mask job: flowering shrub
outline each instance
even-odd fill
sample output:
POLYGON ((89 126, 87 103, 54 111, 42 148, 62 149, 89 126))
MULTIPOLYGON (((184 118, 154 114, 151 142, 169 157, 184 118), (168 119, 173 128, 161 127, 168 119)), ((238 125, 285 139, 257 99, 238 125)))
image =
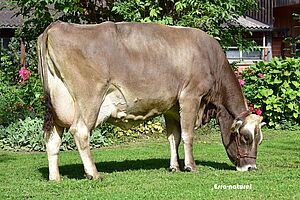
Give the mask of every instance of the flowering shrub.
MULTIPOLYGON (((3 50, 0 52, 1 56, 0 61, 1 61, 0 72, 0 125, 6 126, 19 120, 20 119, 24 119, 27 117, 42 117, 44 112, 44 108, 42 100, 42 89, 40 79, 37 72, 37 66, 35 49, 32 43, 31 51, 29 51, 26 57, 26 62, 28 66, 25 69, 25 66, 20 66, 20 57, 18 49, 20 49, 18 40, 13 40, 10 44, 9 50, 3 50)), ((31 43, 27 45, 30 47, 31 43)))
POLYGON ((245 81, 241 79, 239 81, 240 86, 242 87, 245 83, 245 81))
POLYGON ((31 72, 29 70, 28 71, 24 65, 19 71, 19 76, 21 77, 22 81, 26 81, 29 77, 31 74, 31 72))
POLYGON ((268 123, 269 127, 278 128, 289 128, 295 125, 299 125, 300 119, 300 92, 299 88, 300 84, 300 58, 291 58, 283 59, 275 58, 268 62, 259 62, 242 72, 242 77, 239 77, 242 88, 245 96, 249 103, 249 110, 264 117, 264 121, 268 123), (243 79, 243 85, 241 82, 243 79))

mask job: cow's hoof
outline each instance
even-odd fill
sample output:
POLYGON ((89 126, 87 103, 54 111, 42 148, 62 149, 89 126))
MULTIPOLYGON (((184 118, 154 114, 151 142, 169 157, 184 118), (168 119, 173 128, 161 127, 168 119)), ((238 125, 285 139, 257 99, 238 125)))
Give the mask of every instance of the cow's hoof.
POLYGON ((104 179, 104 177, 99 175, 98 175, 94 177, 91 175, 87 174, 85 175, 88 180, 98 180, 103 181, 104 179))
POLYGON ((98 176, 98 178, 96 178, 100 181, 103 181, 104 180, 104 176, 98 176))
POLYGON ((196 167, 186 166, 184 168, 185 173, 186 172, 192 172, 196 173, 197 171, 196 167))
POLYGON ((61 181, 61 179, 59 178, 57 179, 49 179, 48 181, 51 183, 60 183, 61 181))
POLYGON ((49 176, 49 182, 60 182, 61 180, 60 176, 59 175, 57 176, 49 176))
POLYGON ((170 172, 180 172, 181 171, 179 167, 172 167, 172 165, 169 169, 170 172))
POLYGON ((93 176, 91 175, 86 174, 86 178, 89 180, 93 180, 93 176))

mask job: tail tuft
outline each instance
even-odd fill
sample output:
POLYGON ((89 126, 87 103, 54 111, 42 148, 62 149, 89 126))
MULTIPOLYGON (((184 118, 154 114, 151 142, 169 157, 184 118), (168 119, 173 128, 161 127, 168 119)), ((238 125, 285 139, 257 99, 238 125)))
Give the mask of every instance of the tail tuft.
POLYGON ((52 106, 49 94, 45 94, 45 104, 46 108, 44 118, 43 131, 48 132, 53 129, 54 123, 53 114, 52 110, 52 106))

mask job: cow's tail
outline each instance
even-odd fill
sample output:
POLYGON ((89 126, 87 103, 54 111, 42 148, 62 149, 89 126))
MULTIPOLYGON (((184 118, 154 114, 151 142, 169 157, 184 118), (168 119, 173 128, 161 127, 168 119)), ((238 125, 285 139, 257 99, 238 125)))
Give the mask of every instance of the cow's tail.
POLYGON ((51 25, 47 27, 45 31, 38 37, 37 51, 38 57, 38 67, 41 78, 42 83, 44 92, 44 99, 46 108, 45 112, 43 129, 44 133, 49 133, 52 129, 54 125, 53 111, 53 107, 52 106, 50 92, 48 80, 48 70, 47 51, 48 31, 50 27, 51 29, 52 23, 51 25))

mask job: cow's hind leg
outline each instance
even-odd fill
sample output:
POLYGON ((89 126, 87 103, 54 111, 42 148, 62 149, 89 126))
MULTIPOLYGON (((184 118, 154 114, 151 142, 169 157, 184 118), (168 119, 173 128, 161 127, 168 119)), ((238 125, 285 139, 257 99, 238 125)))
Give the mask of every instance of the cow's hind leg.
POLYGON ((50 130, 46 130, 44 131, 44 135, 46 142, 46 149, 48 157, 49 169, 49 180, 52 181, 60 181, 59 166, 59 160, 58 155, 59 157, 59 151, 61 143, 61 139, 62 135, 64 129, 61 127, 55 124, 54 124, 52 128, 50 130))
POLYGON ((83 163, 86 177, 91 180, 92 179, 103 179, 99 175, 91 155, 89 140, 90 140, 90 131, 82 120, 79 120, 77 124, 76 128, 70 128, 71 133, 74 135, 75 142, 79 152, 81 159, 83 163))
POLYGON ((179 145, 181 140, 180 126, 180 122, 170 116, 164 115, 165 120, 166 124, 167 137, 169 141, 170 147, 170 171, 174 172, 176 171, 180 171, 179 159, 178 148, 179 145))

